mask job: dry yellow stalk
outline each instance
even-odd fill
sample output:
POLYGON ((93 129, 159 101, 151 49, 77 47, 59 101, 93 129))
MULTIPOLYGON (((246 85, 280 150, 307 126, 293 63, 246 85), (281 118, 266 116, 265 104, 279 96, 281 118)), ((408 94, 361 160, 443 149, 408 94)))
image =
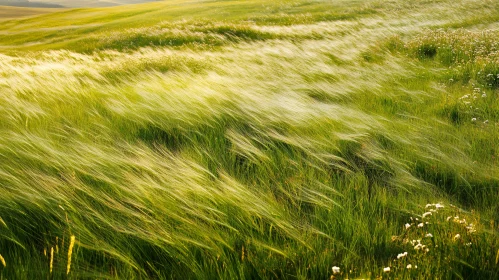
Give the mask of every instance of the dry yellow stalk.
POLYGON ((69 274, 70 270, 71 262, 72 252, 75 241, 75 237, 73 234, 70 238, 70 242, 68 252, 68 259, 67 270, 67 274, 69 274))
POLYGON ((53 263, 54 249, 55 248, 51 247, 50 254, 50 274, 52 273, 53 269, 53 263))

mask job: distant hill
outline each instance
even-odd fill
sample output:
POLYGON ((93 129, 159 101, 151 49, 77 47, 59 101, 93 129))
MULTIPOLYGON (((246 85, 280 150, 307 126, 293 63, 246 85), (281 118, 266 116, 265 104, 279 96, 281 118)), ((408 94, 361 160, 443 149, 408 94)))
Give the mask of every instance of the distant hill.
POLYGON ((53 3, 37 2, 33 2, 26 0, 0 0, 0 5, 3 6, 27 7, 48 8, 61 8, 65 6, 61 6, 63 5, 53 3))
POLYGON ((39 0, 35 1, 23 0, 0 0, 0 6, 32 7, 56 8, 67 7, 73 8, 80 7, 105 7, 122 5, 131 4, 135 4, 159 1, 157 0, 102 0, 104 1, 98 0, 39 0))

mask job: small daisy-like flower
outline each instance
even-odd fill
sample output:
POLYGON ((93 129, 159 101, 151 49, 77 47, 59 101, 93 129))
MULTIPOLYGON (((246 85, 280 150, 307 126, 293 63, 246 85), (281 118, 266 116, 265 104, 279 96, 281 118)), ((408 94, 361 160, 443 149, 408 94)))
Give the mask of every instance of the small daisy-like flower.
POLYGON ((438 203, 436 204, 435 205, 436 209, 441 209, 445 207, 441 204, 439 203, 438 203))
POLYGON ((414 247, 415 250, 425 249, 426 247, 426 246, 420 243, 415 246, 414 247))
POLYGON ((455 240, 457 240, 461 238, 461 235, 460 234, 456 234, 453 238, 455 240))
POLYGON ((383 272, 390 272, 390 267, 385 267, 383 270, 383 272))
POLYGON ((450 221, 452 218, 452 216, 448 216, 446 219, 446 221, 450 221))
POLYGON ((425 236, 426 237, 431 238, 434 236, 430 233, 427 233, 425 236))
POLYGON ((467 231, 470 233, 472 233, 476 232, 475 228, 474 228, 473 224, 468 225, 470 226, 466 226, 467 231))
POLYGON ((407 269, 411 269, 412 267, 411 263, 410 265, 409 263, 406 267, 407 269))
POLYGON ((333 274, 339 274, 340 272, 340 268, 336 266, 333 266, 332 269, 333 274))
POLYGON ((401 253, 397 255, 397 259, 400 259, 406 257, 408 253, 406 252, 402 253, 401 253))
POLYGON ((431 216, 432 214, 432 212, 427 212, 423 213, 422 217, 424 218, 428 216, 431 216))
POLYGON ((484 92, 481 97, 484 98, 488 97, 487 96, 486 92, 485 94, 484 92))
POLYGON ((411 226, 408 222, 407 224, 406 222, 405 227, 406 230, 410 228, 411 226))
POLYGON ((416 226, 419 228, 422 228, 424 225, 424 223, 420 223, 416 226))
POLYGON ((472 118, 471 121, 474 122, 478 119, 476 118, 472 118))

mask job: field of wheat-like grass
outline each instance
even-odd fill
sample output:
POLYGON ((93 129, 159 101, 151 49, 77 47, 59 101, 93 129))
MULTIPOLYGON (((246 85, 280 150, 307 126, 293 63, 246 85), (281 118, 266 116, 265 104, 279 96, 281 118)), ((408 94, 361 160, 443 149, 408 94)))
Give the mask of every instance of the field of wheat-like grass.
POLYGON ((37 16, 0 21, 0 279, 498 279, 499 274, 499 2, 486 0, 382 1, 262 1, 195 1, 171 0, 119 7, 64 10, 37 16))

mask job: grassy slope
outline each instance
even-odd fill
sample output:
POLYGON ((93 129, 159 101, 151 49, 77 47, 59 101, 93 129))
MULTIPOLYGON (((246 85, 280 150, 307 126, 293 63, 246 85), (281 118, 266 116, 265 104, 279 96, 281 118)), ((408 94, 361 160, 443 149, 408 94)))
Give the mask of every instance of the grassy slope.
POLYGON ((1 277, 33 279, 50 275, 65 278, 69 237, 74 234, 77 241, 71 261, 70 277, 117 278, 328 278, 334 265, 342 268, 336 278, 363 277, 435 278, 472 277, 497 279, 498 166, 498 109, 496 80, 497 66, 494 35, 426 29, 462 27, 477 31, 497 20, 499 5, 493 1, 356 1, 175 1, 105 9, 81 9, 0 23, 0 28, 9 34, 0 40, 2 55, 0 62, 0 188, 0 253, 8 265, 0 270, 1 277), (438 202, 446 206, 423 219, 425 204, 438 202), (415 245, 409 242, 421 238, 429 252, 415 245), (391 266, 391 274, 382 274, 385 266, 391 266), (483 50, 470 57, 470 49, 483 50), (406 269, 407 264, 418 265, 418 269, 406 269), (405 250, 409 256, 396 259, 405 250))

